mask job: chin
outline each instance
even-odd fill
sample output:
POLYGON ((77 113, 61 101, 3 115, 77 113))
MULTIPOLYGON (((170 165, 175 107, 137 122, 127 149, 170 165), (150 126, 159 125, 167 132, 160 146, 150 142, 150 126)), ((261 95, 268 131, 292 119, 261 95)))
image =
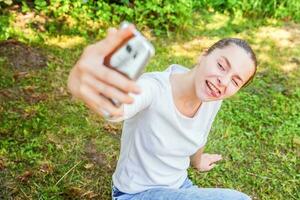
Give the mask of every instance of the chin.
POLYGON ((221 100, 220 98, 216 98, 206 97, 207 98, 203 97, 203 100, 201 101, 206 102, 214 101, 221 100))
POLYGON ((207 102, 216 100, 216 99, 209 96, 204 92, 197 92, 197 96, 200 101, 203 102, 207 102))

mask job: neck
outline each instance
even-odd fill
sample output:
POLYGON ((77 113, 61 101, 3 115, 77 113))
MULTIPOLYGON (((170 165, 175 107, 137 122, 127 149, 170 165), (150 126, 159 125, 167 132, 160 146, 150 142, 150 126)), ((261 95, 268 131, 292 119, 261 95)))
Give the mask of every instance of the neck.
POLYGON ((175 74, 171 74, 170 81, 171 81, 172 91, 173 96, 175 104, 178 110, 185 115, 190 116, 188 117, 194 116, 200 106, 202 102, 199 99, 196 94, 195 85, 195 67, 194 69, 186 73, 175 74))

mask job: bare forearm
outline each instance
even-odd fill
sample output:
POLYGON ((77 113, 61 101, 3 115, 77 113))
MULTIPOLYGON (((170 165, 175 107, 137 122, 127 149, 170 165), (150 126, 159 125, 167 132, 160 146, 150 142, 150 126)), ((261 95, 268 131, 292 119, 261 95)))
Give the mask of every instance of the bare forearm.
POLYGON ((191 165, 193 167, 198 168, 200 166, 201 158, 202 155, 204 150, 204 147, 201 148, 194 154, 190 157, 191 165))

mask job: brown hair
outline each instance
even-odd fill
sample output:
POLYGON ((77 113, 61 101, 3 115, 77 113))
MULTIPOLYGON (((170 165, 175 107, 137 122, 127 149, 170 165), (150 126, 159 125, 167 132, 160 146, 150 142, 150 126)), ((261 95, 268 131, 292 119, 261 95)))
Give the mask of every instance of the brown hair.
POLYGON ((253 79, 256 73, 257 69, 257 61, 256 56, 253 50, 248 43, 244 40, 237 38, 224 38, 213 44, 205 53, 207 55, 209 54, 217 48, 222 49, 232 44, 234 44, 240 47, 246 51, 249 54, 251 59, 254 63, 255 70, 251 77, 249 78, 243 86, 244 87, 248 85, 253 79))

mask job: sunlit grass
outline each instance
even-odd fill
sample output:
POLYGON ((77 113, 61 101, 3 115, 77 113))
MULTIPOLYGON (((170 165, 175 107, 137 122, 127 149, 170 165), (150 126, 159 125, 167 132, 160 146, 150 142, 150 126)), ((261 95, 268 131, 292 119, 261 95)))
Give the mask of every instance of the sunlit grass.
MULTIPOLYGON (((224 102, 223 106, 214 124, 206 150, 212 153, 221 153, 225 159, 210 173, 199 173, 192 169, 188 171, 190 176, 197 185, 205 187, 226 187, 238 189, 252 196, 253 199, 299 199, 299 145, 296 141, 300 133, 300 102, 299 62, 300 52, 300 27, 296 24, 286 24, 268 19, 258 22, 239 17, 233 18, 218 14, 207 16, 195 16, 194 26, 185 33, 171 35, 171 38, 152 36, 150 30, 143 30, 156 48, 156 55, 149 63, 147 71, 165 70, 171 63, 178 63, 190 67, 195 63, 198 56, 212 44, 223 37, 240 37, 248 40, 256 52, 259 60, 258 74, 251 85, 243 90, 236 96, 224 102)), ((0 198, 13 199, 110 199, 111 178, 119 152, 121 124, 111 125, 89 111, 80 103, 73 101, 67 91, 66 82, 69 71, 78 58, 85 44, 103 37, 103 34, 95 38, 90 38, 85 35, 42 32, 30 26, 31 22, 27 20, 25 25, 16 22, 12 28, 16 38, 39 47, 49 55, 48 65, 40 70, 29 70, 27 74, 16 78, 17 71, 8 68, 5 58, 0 58, 1 81, 0 102, 0 198), (45 94, 48 97, 33 103, 29 101, 45 94)))
POLYGON ((64 49, 68 48, 72 48, 82 44, 86 43, 86 41, 84 37, 76 36, 72 36, 60 35, 58 36, 53 36, 48 38, 50 39, 46 39, 45 43, 46 45, 59 47, 64 49))

